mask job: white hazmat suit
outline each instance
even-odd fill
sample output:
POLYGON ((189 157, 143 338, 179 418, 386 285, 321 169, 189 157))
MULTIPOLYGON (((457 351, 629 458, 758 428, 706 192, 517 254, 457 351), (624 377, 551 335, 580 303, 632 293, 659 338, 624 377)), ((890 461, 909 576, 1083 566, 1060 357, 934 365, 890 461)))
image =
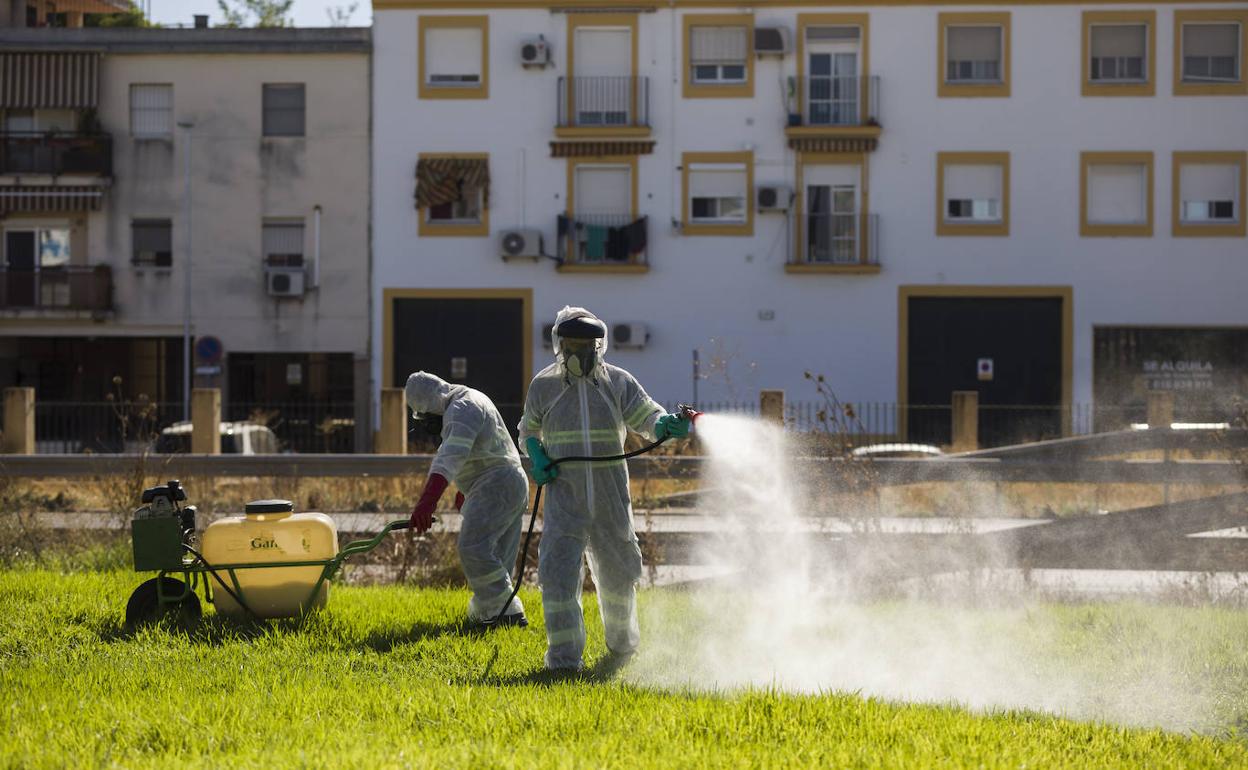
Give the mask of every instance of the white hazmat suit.
MULTIPOLYGON (((583 554, 587 554, 596 585, 607 646, 616 656, 634 653, 640 640, 634 587, 642 572, 642 557, 634 529, 626 461, 607 463, 566 462, 558 466, 558 476, 545 487, 543 531, 539 549, 539 573, 548 645, 544 664, 551 669, 580 669, 586 640, 581 601, 583 554)), ((654 441, 656 421, 665 413, 661 406, 650 398, 631 374, 602 360, 606 338, 594 341, 599 345, 597 359, 590 371, 572 375, 560 354, 559 325, 572 318, 596 319, 590 311, 567 306, 557 314, 552 340, 557 362, 540 371, 530 384, 520 425, 520 446, 531 436, 540 439, 551 459, 570 456, 605 456, 622 454, 628 430, 654 441)))
MULTIPOLYGON (((468 584, 473 592, 467 611, 471 622, 490 622, 498 615, 513 587, 510 572, 516 561, 529 488, 516 447, 494 403, 483 393, 465 386, 451 384, 431 374, 417 371, 408 378, 405 390, 407 405, 416 413, 443 414, 442 440, 429 471, 453 482, 465 497, 457 549, 468 584)), ((524 613, 522 604, 517 596, 506 610, 508 617, 524 613)))

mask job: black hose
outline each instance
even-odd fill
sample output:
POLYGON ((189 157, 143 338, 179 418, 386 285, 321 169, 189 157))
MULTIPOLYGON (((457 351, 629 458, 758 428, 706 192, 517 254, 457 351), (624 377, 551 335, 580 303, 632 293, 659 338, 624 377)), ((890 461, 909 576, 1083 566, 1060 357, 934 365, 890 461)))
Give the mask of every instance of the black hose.
MULTIPOLYGON (((539 485, 535 493, 530 520, 521 552, 521 559, 512 591, 497 615, 489 624, 494 625, 498 624, 506 614, 508 608, 517 595, 523 580, 529 548, 541 499, 543 485, 539 485)), ((589 456, 570 456, 554 459, 546 466, 547 469, 568 462, 583 462, 596 463, 622 461, 650 452, 667 441, 671 436, 665 436, 656 441, 633 451, 616 455, 595 457, 589 456)))
POLYGON ((239 594, 235 593, 222 579, 215 569, 204 558, 201 554, 189 545, 184 543, 183 548, 194 556, 199 563, 214 577, 222 589, 229 595, 248 613, 254 618, 260 620, 259 616, 249 607, 239 594))

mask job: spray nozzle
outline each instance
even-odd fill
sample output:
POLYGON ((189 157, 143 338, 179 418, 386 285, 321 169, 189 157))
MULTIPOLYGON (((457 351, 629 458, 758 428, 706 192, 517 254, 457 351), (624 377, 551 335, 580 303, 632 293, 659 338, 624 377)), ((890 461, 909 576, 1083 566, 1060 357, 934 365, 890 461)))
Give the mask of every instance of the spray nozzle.
POLYGON ((696 423, 696 419, 702 415, 702 413, 694 409, 692 406, 684 404, 680 404, 677 411, 682 418, 689 421, 692 424, 696 423))

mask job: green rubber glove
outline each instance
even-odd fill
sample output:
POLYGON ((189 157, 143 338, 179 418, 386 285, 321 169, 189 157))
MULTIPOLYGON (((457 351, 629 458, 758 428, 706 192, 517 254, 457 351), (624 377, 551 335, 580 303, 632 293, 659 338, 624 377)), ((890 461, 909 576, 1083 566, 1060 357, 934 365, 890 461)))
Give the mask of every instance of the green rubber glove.
POLYGON ((683 414, 673 413, 660 417, 656 424, 655 430, 656 438, 660 439, 671 438, 683 438, 688 436, 691 423, 683 414))
POLYGON ((539 487, 557 478, 558 474, 558 467, 554 465, 538 438, 532 436, 526 439, 525 447, 532 464, 532 473, 534 480, 539 487))

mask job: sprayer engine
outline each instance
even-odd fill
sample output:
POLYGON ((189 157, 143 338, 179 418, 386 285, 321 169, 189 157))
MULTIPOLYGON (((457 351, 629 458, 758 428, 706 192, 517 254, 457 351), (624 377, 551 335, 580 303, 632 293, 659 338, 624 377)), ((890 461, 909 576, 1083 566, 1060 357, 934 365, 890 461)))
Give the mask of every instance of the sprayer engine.
POLYGON ((179 503, 184 502, 187 496, 179 481, 175 479, 168 481, 166 485, 145 489, 140 500, 145 505, 135 510, 132 520, 132 530, 135 571, 164 570, 178 569, 182 567, 185 547, 193 545, 196 531, 196 506, 179 507, 179 503))

